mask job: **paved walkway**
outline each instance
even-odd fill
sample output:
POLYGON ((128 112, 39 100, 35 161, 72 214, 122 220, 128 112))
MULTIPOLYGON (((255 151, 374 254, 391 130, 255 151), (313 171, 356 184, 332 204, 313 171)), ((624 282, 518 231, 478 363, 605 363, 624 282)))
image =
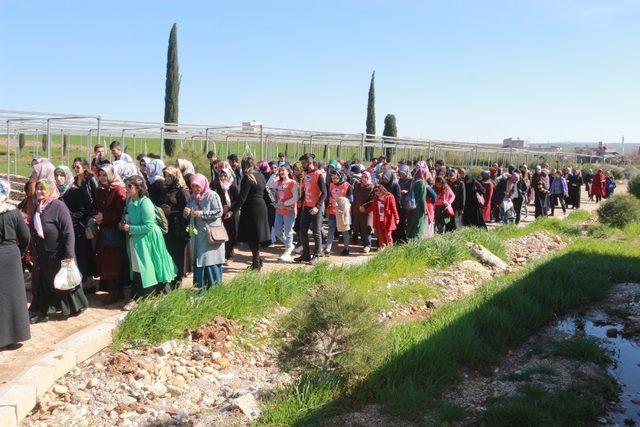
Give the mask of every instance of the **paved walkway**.
MULTIPOLYGON (((105 318, 120 313, 122 304, 104 307, 100 302, 101 295, 90 295, 90 308, 79 316, 63 320, 51 320, 46 323, 32 325, 31 330, 32 338, 16 350, 6 351, 0 351, 0 385, 5 383, 24 369, 25 365, 38 356, 52 350, 56 343, 70 335, 105 318)), ((252 258, 249 251, 241 247, 237 252, 233 262, 224 267, 224 281, 229 280, 237 274, 246 270, 252 258)), ((276 246, 268 248, 264 251, 265 261, 263 272, 268 272, 299 267, 299 264, 278 262, 277 258, 283 250, 280 244, 276 246)), ((363 254, 359 246, 354 246, 351 250, 351 257, 332 256, 328 258, 329 262, 336 264, 358 262, 371 254, 363 254)), ((582 208, 591 212, 597 208, 596 204, 587 200, 586 195, 583 191, 582 208)), ((533 207, 531 207, 529 217, 522 220, 523 224, 534 221, 533 212, 533 207)), ((620 183, 616 192, 626 192, 626 185, 620 183)), ((564 217, 561 210, 556 210, 556 217, 564 217)), ((341 245, 334 245, 334 251, 341 251, 341 245)), ((187 279, 184 286, 191 286, 191 279, 187 279)))

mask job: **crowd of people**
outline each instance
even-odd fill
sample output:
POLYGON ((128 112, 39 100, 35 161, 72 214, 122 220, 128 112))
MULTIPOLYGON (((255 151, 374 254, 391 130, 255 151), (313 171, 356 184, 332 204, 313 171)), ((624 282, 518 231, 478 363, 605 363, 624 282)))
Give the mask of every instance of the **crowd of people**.
POLYGON ((17 207, 9 203, 10 185, 0 178, 0 268, 4 273, 0 281, 0 348, 29 339, 29 324, 48 321, 50 316, 77 316, 89 306, 85 293, 96 277, 99 290, 105 293, 104 304, 112 304, 128 296, 124 310, 131 309, 144 296, 178 289, 186 276, 192 274, 194 286, 204 291, 222 282, 223 266, 233 260, 236 246, 242 242, 252 251, 250 270, 260 270, 263 266, 262 247, 282 243, 279 261, 315 264, 325 255, 349 256, 355 244, 363 254, 413 239, 449 232, 466 226, 485 227, 488 222, 519 223, 522 211, 533 201, 536 217, 553 215, 558 204, 562 210, 580 207, 580 194, 584 185, 590 198, 598 201, 614 193, 614 178, 601 170, 582 173, 581 169, 550 169, 546 163, 530 171, 526 165, 495 165, 475 177, 463 169, 448 167, 443 160, 393 163, 383 156, 366 165, 356 161, 329 160, 326 164, 307 153, 291 164, 281 152, 276 161, 255 161, 250 155, 241 159, 234 153, 221 160, 211 151, 207 155, 211 167, 203 174, 197 173, 191 161, 179 158, 172 166, 155 157, 139 156, 134 160, 114 141, 109 145, 110 159, 103 145, 94 146, 94 159, 74 158, 72 166, 55 166, 46 158, 32 159, 32 175, 25 185, 25 198, 17 207), (54 282, 59 270, 76 266, 82 277, 82 284, 71 289, 62 289, 54 282), (30 270, 32 299, 27 311, 23 271, 30 270))

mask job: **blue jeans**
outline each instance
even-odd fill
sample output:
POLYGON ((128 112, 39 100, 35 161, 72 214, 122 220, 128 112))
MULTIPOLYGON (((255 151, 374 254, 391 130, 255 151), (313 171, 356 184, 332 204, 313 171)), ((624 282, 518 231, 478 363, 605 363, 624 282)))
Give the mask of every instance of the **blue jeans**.
POLYGON ((218 285, 222 285, 222 264, 218 264, 216 265, 198 267, 194 265, 194 272, 193 274, 194 286, 202 291, 207 290, 211 287, 217 284, 218 285))
MULTIPOLYGON (((327 247, 331 248, 334 238, 337 229, 336 219, 335 215, 328 215, 328 226, 329 226, 327 242, 327 247)), ((350 239, 350 230, 342 231, 343 241, 345 249, 349 249, 350 239)))
POLYGON ((273 230, 274 234, 284 245, 288 247, 293 244, 293 228, 295 220, 295 215, 283 215, 277 212, 276 213, 275 220, 273 230))

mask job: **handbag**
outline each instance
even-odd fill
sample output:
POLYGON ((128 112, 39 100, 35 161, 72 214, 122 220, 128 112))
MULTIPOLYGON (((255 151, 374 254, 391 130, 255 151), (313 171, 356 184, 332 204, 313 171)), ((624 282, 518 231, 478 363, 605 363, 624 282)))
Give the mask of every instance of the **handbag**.
POLYGON ((123 232, 117 229, 113 228, 108 228, 106 227, 102 229, 103 231, 103 237, 102 242, 104 247, 119 248, 125 248, 125 236, 123 232))
POLYGON ((223 225, 219 225, 215 226, 213 225, 209 225, 205 223, 205 227, 207 234, 207 239, 209 244, 218 244, 223 243, 228 241, 229 239, 226 229, 223 225))

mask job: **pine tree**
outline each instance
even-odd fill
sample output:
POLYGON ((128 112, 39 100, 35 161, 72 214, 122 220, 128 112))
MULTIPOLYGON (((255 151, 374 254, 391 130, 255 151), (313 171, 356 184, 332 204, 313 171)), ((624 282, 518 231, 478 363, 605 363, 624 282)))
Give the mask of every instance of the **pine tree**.
MULTIPOLYGON (((375 70, 374 70, 371 77, 369 90, 368 95, 367 113, 366 124, 366 133, 370 135, 375 135, 376 131, 375 116, 375 70)), ((370 160, 374 157, 374 147, 366 147, 365 152, 365 159, 370 160)))
POLYGON ((20 133, 18 138, 19 144, 19 149, 21 152, 24 148, 26 144, 26 138, 24 133, 20 133))
MULTIPOLYGON (((397 132, 396 119, 395 115, 391 114, 387 114, 385 117, 384 124, 383 136, 390 137, 397 137, 397 132)), ((385 155, 389 161, 390 161, 395 153, 395 147, 391 146, 397 143, 394 141, 385 139, 385 155)))
MULTIPOLYGON (((164 123, 178 123, 179 103, 179 94, 181 77, 179 73, 177 34, 177 24, 174 23, 171 30, 169 40, 167 56, 166 82, 165 89, 165 100, 164 123)), ((176 139, 164 139, 164 149, 167 156, 172 156, 175 150, 176 144, 176 139)))

